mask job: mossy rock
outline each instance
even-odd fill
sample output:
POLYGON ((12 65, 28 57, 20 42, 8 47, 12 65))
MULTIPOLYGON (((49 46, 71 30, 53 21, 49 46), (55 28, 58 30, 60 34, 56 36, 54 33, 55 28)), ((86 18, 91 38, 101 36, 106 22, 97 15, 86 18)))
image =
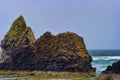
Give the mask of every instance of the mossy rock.
POLYGON ((35 42, 35 39, 34 34, 31 28, 29 27, 27 27, 26 23, 23 17, 24 16, 19 16, 13 23, 10 29, 7 33, 4 38, 1 42, 2 52, 2 59, 4 60, 9 57, 10 53, 10 51, 19 46, 19 45, 25 43, 23 44, 33 45, 31 44, 35 42))

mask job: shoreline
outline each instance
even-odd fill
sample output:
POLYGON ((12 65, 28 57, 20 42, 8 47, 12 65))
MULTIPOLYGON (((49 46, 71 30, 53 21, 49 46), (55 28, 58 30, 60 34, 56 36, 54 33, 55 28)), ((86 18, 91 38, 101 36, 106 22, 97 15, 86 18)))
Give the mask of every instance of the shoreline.
POLYGON ((111 73, 109 74, 105 74, 101 73, 98 77, 97 76, 95 80, 120 80, 120 74, 111 73))
POLYGON ((25 76, 30 77, 35 77, 41 79, 62 79, 60 78, 67 79, 71 79, 84 78, 88 78, 88 80, 89 80, 89 78, 95 77, 95 72, 60 72, 46 71, 12 71, 8 70, 10 71, 6 70, 0 70, 0 75, 2 75, 14 77, 27 77, 25 76))

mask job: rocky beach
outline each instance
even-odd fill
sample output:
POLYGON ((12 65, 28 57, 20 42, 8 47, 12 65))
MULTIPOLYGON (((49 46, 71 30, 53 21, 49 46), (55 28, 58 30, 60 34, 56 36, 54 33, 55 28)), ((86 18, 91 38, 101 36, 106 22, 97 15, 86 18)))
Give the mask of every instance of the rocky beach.
POLYGON ((120 40, 119 36, 120 24, 120 0, 0 0, 0 11, 1 9, 0 16, 0 80, 120 80, 120 40))
MULTIPOLYGON (((89 54, 88 49, 87 51, 84 41, 84 37, 80 36, 73 32, 65 32, 54 35, 50 32, 48 31, 46 32, 38 38, 37 39, 34 37, 34 33, 30 27, 28 27, 25 21, 23 16, 19 16, 12 24, 9 30, 5 35, 3 41, 2 39, 1 44, 2 52, 0 62, 0 75, 4 75, 2 79, 3 80, 7 77, 8 78, 4 80, 10 79, 17 80, 27 80, 31 79, 35 80, 46 79, 58 79, 87 80, 120 80, 120 61, 117 60, 118 56, 112 57, 114 56, 105 57, 104 53, 108 53, 105 51, 106 52, 103 51, 104 56, 101 57, 97 56, 94 57, 94 64, 97 63, 103 59, 103 64, 103 66, 105 61, 107 61, 108 60, 103 58, 107 58, 112 61, 111 64, 113 65, 109 65, 106 69, 101 72, 99 76, 95 77, 96 75, 96 69, 94 65, 94 68, 92 62, 93 60, 91 54, 89 54), (98 59, 98 58, 102 58, 102 59, 98 59), (114 58, 113 59, 113 60, 110 59, 114 58)), ((114 52, 111 51, 111 56, 114 52)), ((119 52, 120 51, 117 52, 117 56, 119 52)), ((96 51, 97 55, 99 54, 96 51)), ((99 68, 101 67, 96 67, 99 68)))

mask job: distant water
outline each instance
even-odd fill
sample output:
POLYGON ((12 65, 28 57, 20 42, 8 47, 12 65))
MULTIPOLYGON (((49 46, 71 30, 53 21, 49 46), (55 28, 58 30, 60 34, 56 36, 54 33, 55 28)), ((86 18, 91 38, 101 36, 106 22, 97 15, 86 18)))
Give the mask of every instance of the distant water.
POLYGON ((98 76, 103 70, 105 70, 108 65, 112 65, 112 63, 117 61, 120 60, 120 50, 90 50, 89 52, 91 55, 93 59, 92 65, 95 67, 96 67, 96 72, 98 76))

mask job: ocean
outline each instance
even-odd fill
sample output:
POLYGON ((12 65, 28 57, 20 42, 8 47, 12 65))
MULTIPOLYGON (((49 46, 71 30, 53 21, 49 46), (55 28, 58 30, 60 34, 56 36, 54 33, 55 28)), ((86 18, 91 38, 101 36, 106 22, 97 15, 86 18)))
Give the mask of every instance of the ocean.
POLYGON ((89 50, 89 53, 92 57, 93 61, 92 62, 92 66, 95 67, 96 67, 96 75, 98 75, 103 71, 105 70, 108 65, 113 65, 111 64, 119 60, 120 60, 120 50, 89 50))
MULTIPOLYGON (((88 50, 89 54, 91 55, 93 60, 91 64, 92 64, 93 67, 96 67, 96 74, 98 75, 104 70, 105 70, 108 65, 113 65, 111 64, 119 60, 120 60, 120 50, 88 50)), ((0 53, 1 55, 1 50, 0 53)))

